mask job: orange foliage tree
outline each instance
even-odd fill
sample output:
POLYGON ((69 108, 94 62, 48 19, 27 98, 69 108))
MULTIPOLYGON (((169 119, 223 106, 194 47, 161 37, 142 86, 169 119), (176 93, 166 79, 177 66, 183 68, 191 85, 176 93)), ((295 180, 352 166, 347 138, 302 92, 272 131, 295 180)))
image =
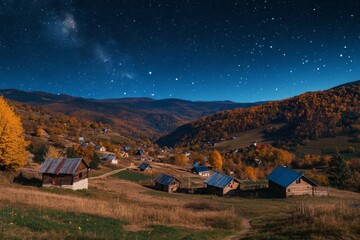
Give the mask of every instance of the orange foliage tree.
POLYGON ((223 161, 223 159, 220 153, 218 152, 220 151, 214 150, 212 154, 211 154, 209 159, 209 163, 213 168, 218 170, 222 169, 223 161))
POLYGON ((250 166, 246 166, 245 169, 245 174, 246 178, 251 180, 255 181, 257 180, 257 176, 254 168, 250 166))
POLYGON ((179 166, 183 166, 187 164, 187 156, 183 154, 178 154, 180 155, 176 155, 174 159, 174 164, 179 166))
POLYGON ((23 133, 23 129, 20 118, 16 115, 4 99, 0 96, 0 169, 7 170, 15 170, 22 166, 26 164, 26 156, 27 152, 25 148, 26 148, 27 144, 24 138, 23 133))

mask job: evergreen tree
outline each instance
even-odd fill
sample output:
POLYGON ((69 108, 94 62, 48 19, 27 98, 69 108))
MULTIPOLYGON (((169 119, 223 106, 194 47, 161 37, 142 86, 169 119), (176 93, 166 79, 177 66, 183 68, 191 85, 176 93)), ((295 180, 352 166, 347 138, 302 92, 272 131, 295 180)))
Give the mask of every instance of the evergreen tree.
POLYGON ((39 163, 39 164, 44 162, 45 161, 45 157, 48 151, 48 146, 45 144, 37 144, 31 143, 28 148, 28 151, 34 155, 33 160, 35 163, 39 163))
POLYGON ((99 167, 99 165, 101 161, 98 155, 98 153, 97 155, 94 151, 93 155, 92 160, 91 160, 89 165, 91 169, 98 169, 99 167))
POLYGON ((20 119, 13 111, 4 99, 3 97, 0 97, 0 169, 7 170, 16 170, 21 166, 25 165, 27 152, 26 149, 27 144, 24 138, 23 133, 23 129, 22 124, 20 119))
POLYGON ((74 148, 75 147, 70 147, 66 149, 66 157, 69 158, 77 158, 79 157, 74 148))
POLYGON ((349 168, 346 164, 344 160, 341 155, 337 154, 335 154, 332 158, 330 162, 329 161, 328 175, 329 183, 333 186, 342 189, 346 188, 347 184, 347 183, 351 177, 351 173, 349 168))

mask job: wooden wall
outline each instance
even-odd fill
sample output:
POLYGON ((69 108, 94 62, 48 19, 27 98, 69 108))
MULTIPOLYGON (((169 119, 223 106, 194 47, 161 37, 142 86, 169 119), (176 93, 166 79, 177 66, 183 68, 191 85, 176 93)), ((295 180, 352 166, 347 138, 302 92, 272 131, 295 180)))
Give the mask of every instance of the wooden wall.
POLYGON ((43 184, 49 184, 57 186, 66 185, 73 185, 73 183, 85 179, 89 177, 89 170, 83 161, 81 161, 74 175, 68 174, 53 174, 45 173, 43 174, 42 179, 43 184))
POLYGON ((230 182, 223 190, 223 195, 232 195, 236 194, 236 191, 239 190, 240 186, 241 185, 237 182, 235 182, 234 180, 230 182))
POLYGON ((155 181, 155 186, 158 190, 167 192, 171 193, 169 192, 176 192, 180 187, 180 182, 179 182, 175 180, 176 181, 174 181, 168 186, 160 184, 156 182, 155 181))
POLYGON ((313 196, 315 195, 316 187, 307 182, 302 178, 301 177, 299 182, 296 181, 286 188, 283 187, 269 180, 269 189, 280 197, 284 197, 306 195, 313 196))
POLYGON ((48 174, 44 173, 42 179, 43 184, 49 184, 58 186, 65 185, 72 185, 73 181, 72 175, 61 175, 63 174, 58 175, 52 174, 48 174))
POLYGON ((236 182, 233 180, 224 188, 218 188, 213 186, 207 185, 207 192, 210 194, 215 194, 220 196, 225 195, 235 195, 239 193, 239 190, 240 184, 236 182))
POLYGON ((286 188, 283 187, 275 183, 270 180, 269 181, 269 190, 270 190, 276 194, 280 197, 281 197, 285 198, 286 196, 286 188))
POLYGON ((314 195, 315 187, 314 187, 307 182, 303 180, 303 178, 298 179, 300 180, 299 182, 295 182, 290 185, 286 190, 286 196, 292 196, 307 195, 312 196, 314 195))

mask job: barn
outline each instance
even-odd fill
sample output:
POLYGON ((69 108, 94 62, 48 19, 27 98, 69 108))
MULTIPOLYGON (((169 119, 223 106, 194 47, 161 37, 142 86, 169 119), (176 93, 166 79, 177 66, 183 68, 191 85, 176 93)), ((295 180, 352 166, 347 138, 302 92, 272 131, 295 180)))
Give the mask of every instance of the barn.
POLYGON ((293 196, 306 195, 315 196, 318 184, 306 177, 303 173, 297 172, 289 168, 283 167, 278 165, 267 177, 269 184, 269 189, 280 197, 287 198, 285 197, 293 196))
POLYGON ((240 189, 240 182, 234 178, 224 174, 222 174, 218 172, 214 172, 211 176, 204 181, 205 185, 206 183, 207 192, 211 194, 214 194, 222 196, 225 195, 237 195, 240 189))
POLYGON ((160 174, 154 179, 155 185, 155 187, 159 190, 167 192, 175 192, 180 188, 180 184, 181 182, 175 178, 171 176, 169 176, 165 174, 160 174))
POLYGON ((81 189, 88 189, 88 181, 89 173, 90 169, 87 163, 81 158, 47 158, 39 172, 42 173, 42 185, 45 187, 50 187, 52 186, 76 190, 81 189))

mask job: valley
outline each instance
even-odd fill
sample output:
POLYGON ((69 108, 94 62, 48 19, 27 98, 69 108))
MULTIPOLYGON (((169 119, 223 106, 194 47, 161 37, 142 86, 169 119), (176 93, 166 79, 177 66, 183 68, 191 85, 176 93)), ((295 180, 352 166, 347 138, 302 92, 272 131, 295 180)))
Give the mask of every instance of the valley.
MULTIPOLYGON (((128 134, 124 125, 107 124, 92 117, 94 113, 102 115, 107 114, 120 121, 133 116, 123 112, 124 117, 117 118, 115 105, 121 105, 125 102, 133 112, 142 112, 139 102, 158 117, 158 111, 170 113, 178 111, 178 100, 170 108, 168 101, 164 103, 148 99, 98 100, 75 99, 77 106, 73 108, 74 97, 39 94, 31 93, 21 98, 22 102, 7 100, 20 117, 24 128, 25 137, 29 144, 26 164, 16 171, 0 171, 0 180, 2 192, 0 198, 0 238, 5 239, 75 239, 79 238, 96 239, 275 239, 299 238, 320 239, 357 239, 360 224, 360 200, 358 175, 360 154, 360 144, 358 140, 358 95, 359 81, 346 86, 332 89, 327 92, 309 93, 301 96, 303 103, 312 102, 320 95, 329 96, 337 100, 337 94, 341 92, 339 98, 348 101, 340 111, 343 117, 342 122, 321 122, 326 134, 311 137, 301 134, 315 121, 319 127, 319 117, 308 123, 303 121, 302 111, 296 104, 298 96, 282 102, 272 102, 257 106, 225 111, 202 117, 198 115, 207 112, 188 104, 186 112, 175 116, 178 120, 176 124, 186 123, 167 136, 167 121, 161 118, 148 120, 159 125, 149 136, 146 132, 148 126, 134 120, 132 124, 145 133, 138 135, 128 134), (41 187, 43 179, 40 172, 47 158, 68 160, 82 158, 89 167, 89 177, 86 189, 73 190, 56 187, 41 187), (267 177, 278 165, 292 168, 301 173, 301 178, 310 179, 318 184, 316 196, 297 196, 282 198, 272 190, 267 177), (196 166, 210 168, 209 174, 219 173, 240 183, 235 195, 219 196, 210 192, 205 182, 210 175, 201 176, 195 172, 196 166), (334 185, 329 170, 336 158, 336 153, 340 154, 350 174, 340 185, 334 185), (180 187, 172 193, 161 191, 153 181, 161 173, 178 180, 180 187), (274 107, 280 111, 287 104, 287 119, 271 116, 269 121, 265 117, 267 109, 274 107), (155 132, 163 135, 156 144, 152 141, 155 132), (144 164, 151 168, 144 173, 138 167, 144 164), (289 116, 294 108, 296 117, 289 116), (96 102, 103 102, 97 107, 92 107, 96 102), (254 115, 257 122, 250 121, 254 115), (298 131, 300 125, 304 130, 298 131), (60 110, 66 105, 66 110, 60 110)), ((13 99, 19 97, 14 93, 13 99)))

